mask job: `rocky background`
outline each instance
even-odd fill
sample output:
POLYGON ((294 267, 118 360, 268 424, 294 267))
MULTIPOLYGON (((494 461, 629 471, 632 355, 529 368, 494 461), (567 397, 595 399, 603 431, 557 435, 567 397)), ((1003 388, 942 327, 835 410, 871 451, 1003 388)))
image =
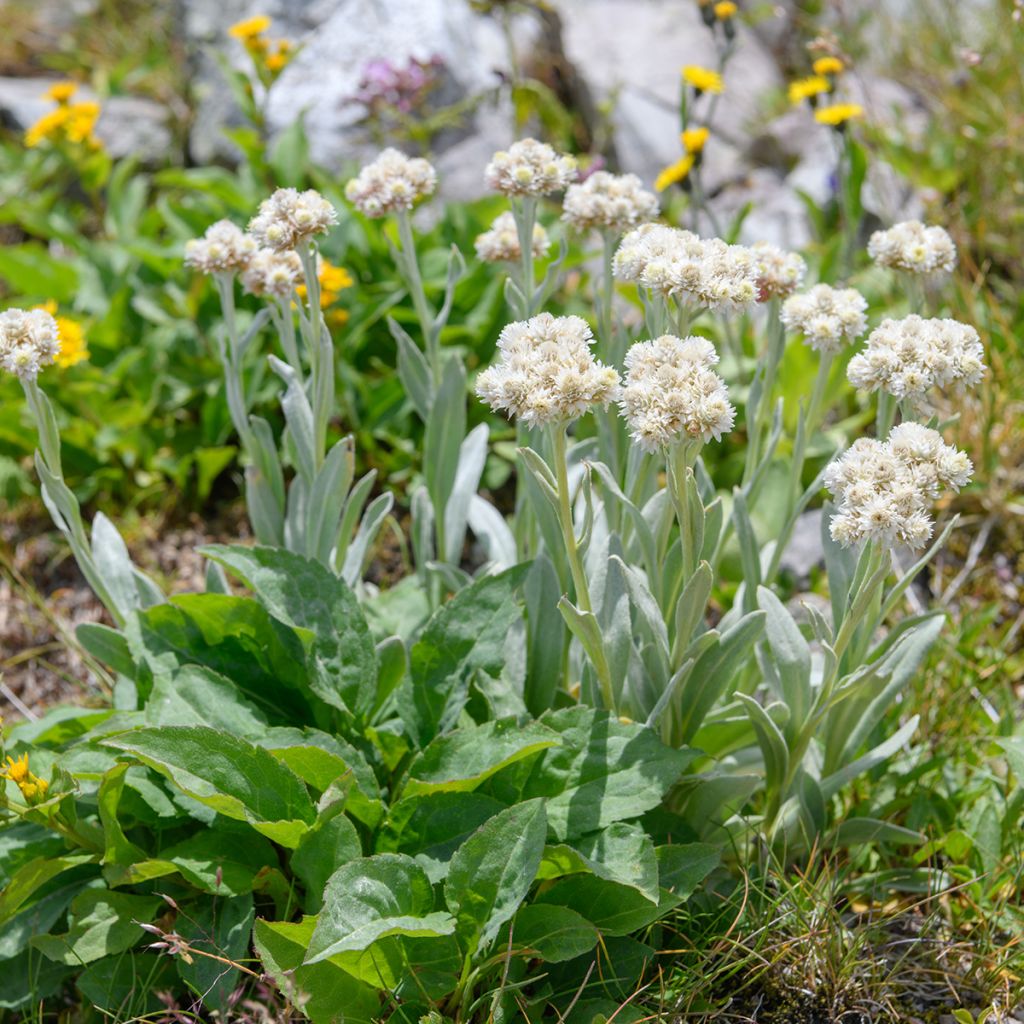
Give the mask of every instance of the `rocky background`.
MULTIPOLYGON (((600 138, 611 165, 637 173, 647 182, 680 155, 678 136, 679 67, 688 63, 714 64, 713 43, 694 0, 550 0, 547 11, 522 10, 510 16, 507 34, 499 13, 483 14, 464 0, 166 0, 174 9, 168 44, 179 54, 188 91, 186 115, 152 99, 120 94, 107 100, 98 130, 113 155, 138 154, 142 160, 173 159, 197 163, 233 158, 223 128, 242 123, 218 62, 246 63, 243 47, 226 35, 229 25, 258 13, 274 17, 273 35, 293 38, 302 48, 266 98, 267 121, 272 133, 285 129, 300 113, 304 116, 314 160, 337 171, 375 149, 360 123, 365 112, 353 98, 368 62, 383 57, 400 67, 410 58, 441 60, 445 103, 482 97, 460 125, 436 138, 433 155, 447 196, 468 199, 482 192, 481 170, 490 154, 512 140, 513 122, 507 91, 500 88, 510 75, 510 39, 521 71, 547 81, 600 138)), ((723 218, 752 202, 744 234, 798 248, 808 238, 804 193, 819 201, 829 193, 834 156, 827 130, 816 127, 808 109, 790 109, 784 96, 787 77, 807 72, 808 59, 794 30, 802 4, 749 2, 727 73, 727 93, 716 108, 716 138, 707 148, 704 178, 723 218)), ((874 37, 867 66, 861 60, 844 80, 845 98, 864 105, 873 124, 891 125, 910 137, 924 130, 927 115, 921 98, 888 77, 887 28, 912 8, 912 0, 832 0, 837 27, 855 6, 859 31, 874 37)), ((0 119, 11 127, 26 127, 46 109, 41 78, 0 77, 0 119)), ((874 167, 864 198, 869 209, 885 221, 919 214, 921 202, 881 166, 874 167)), ((75 18, 87 18, 101 0, 52 0, 36 5, 37 31, 58 32, 75 18)), ((965 45, 973 15, 987 0, 964 0, 965 45)))

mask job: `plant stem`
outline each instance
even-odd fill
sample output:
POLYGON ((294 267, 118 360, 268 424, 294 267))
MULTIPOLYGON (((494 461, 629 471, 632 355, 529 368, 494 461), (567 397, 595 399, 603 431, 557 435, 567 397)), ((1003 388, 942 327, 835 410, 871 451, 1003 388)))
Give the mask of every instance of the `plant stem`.
POLYGON ((537 199, 531 196, 525 196, 518 199, 514 197, 510 200, 517 231, 517 235, 520 247, 520 286, 523 304, 520 311, 521 319, 527 319, 534 315, 534 298, 535 288, 533 254, 533 235, 536 219, 537 199))
POLYGON ((791 472, 790 505, 791 509, 799 500, 802 490, 802 474, 806 458, 806 452, 810 436, 818 428, 820 412, 834 357, 832 353, 822 352, 810 400, 805 413, 802 432, 800 432, 794 447, 791 472))
POLYGON ((588 584, 576 540, 572 512, 567 470, 567 439, 564 425, 556 425, 550 431, 558 495, 558 516, 568 559, 578 607, 585 612, 592 612, 592 607, 588 584))

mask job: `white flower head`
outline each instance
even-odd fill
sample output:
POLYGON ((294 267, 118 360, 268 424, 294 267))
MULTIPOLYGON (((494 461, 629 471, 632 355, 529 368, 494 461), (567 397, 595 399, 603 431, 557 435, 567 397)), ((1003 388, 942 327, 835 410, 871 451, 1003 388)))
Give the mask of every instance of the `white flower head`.
POLYGON ((869 336, 866 348, 851 359, 848 368, 848 379, 858 388, 869 391, 882 390, 895 397, 917 404, 931 388, 944 388, 952 385, 961 390, 977 384, 985 375, 984 352, 978 333, 974 328, 951 319, 925 319, 915 314, 899 320, 885 319, 869 336))
POLYGON ((294 250, 276 251, 270 248, 262 248, 257 251, 241 274, 241 282, 246 292, 257 296, 267 295, 280 299, 290 299, 294 291, 303 281, 302 265, 299 256, 294 250))
MULTIPOLYGON (((495 218, 489 230, 477 236, 474 244, 478 258, 486 262, 515 262, 521 258, 521 250, 514 215, 509 211, 505 211, 495 218)), ((531 250, 534 258, 544 258, 550 247, 550 242, 547 232, 540 223, 534 223, 531 250)))
POLYGON ((371 163, 363 167, 358 176, 347 183, 345 191, 346 198, 365 216, 378 218, 398 210, 410 210, 417 201, 434 193, 437 183, 436 169, 425 159, 409 157, 394 148, 387 148, 371 163))
POLYGON ((824 284, 817 284, 806 292, 793 295, 784 302, 781 313, 782 322, 789 330, 803 332, 806 343, 817 351, 835 354, 846 344, 854 341, 862 335, 867 325, 866 313, 867 303, 863 296, 853 288, 836 289, 824 284))
POLYGON ((627 234, 619 245, 613 260, 613 272, 619 280, 633 282, 653 292, 672 297, 683 304, 721 312, 740 311, 756 300, 758 295, 757 263, 753 251, 747 247, 728 244, 719 238, 703 239, 689 231, 658 224, 645 224, 627 234))
POLYGON ((767 242, 757 242, 751 247, 757 271, 758 301, 764 302, 772 298, 785 298, 793 294, 801 285, 806 272, 806 263, 797 253, 789 252, 767 242))
POLYGON ((952 238, 941 226, 926 226, 916 219, 899 223, 889 229, 874 232, 868 242, 868 253, 877 265, 916 274, 947 273, 954 271, 957 261, 957 253, 952 238))
POLYGON ((58 325, 53 316, 44 310, 7 309, 0 314, 0 368, 24 380, 34 380, 41 369, 53 364, 60 351, 60 341, 58 325))
POLYGON ((653 193, 643 189, 641 180, 634 174, 615 175, 604 171, 597 171, 589 176, 583 183, 569 185, 564 199, 562 219, 576 230, 582 232, 593 229, 610 231, 620 235, 658 216, 659 209, 658 201, 653 193))
POLYGON ((293 188, 280 188, 260 204, 258 214, 250 221, 249 230, 258 246, 270 248, 279 252, 294 248, 318 234, 325 233, 337 220, 337 213, 332 204, 315 190, 299 191, 293 188))
POLYGON ((479 374, 476 384, 476 394, 496 411, 504 411, 531 427, 570 422, 597 405, 606 406, 618 397, 619 375, 613 368, 605 366, 594 358, 591 348, 595 340, 585 320, 577 316, 556 317, 549 313, 541 313, 528 320, 507 324, 498 338, 499 361, 479 374))
POLYGON ((717 352, 707 339, 696 337, 681 338, 665 335, 653 340, 638 342, 631 347, 625 358, 627 374, 618 402, 635 441, 646 451, 653 452, 681 440, 693 439, 706 442, 713 438, 717 441, 734 426, 735 414, 725 383, 712 367, 718 362, 717 352))
POLYGON ((485 170, 485 183, 489 189, 511 196, 526 196, 539 197, 563 190, 576 179, 577 167, 575 159, 571 155, 557 153, 550 145, 528 138, 516 142, 506 151, 502 150, 495 153, 485 170))
POLYGON ((860 439, 826 468, 824 484, 836 496, 837 510, 830 523, 831 536, 841 545, 848 546, 864 540, 873 540, 890 547, 903 544, 916 550, 922 548, 932 534, 931 503, 939 496, 942 486, 958 490, 968 482, 973 468, 967 454, 944 442, 939 432, 909 421, 895 427, 887 440, 860 439))
POLYGON ((185 264, 206 274, 223 273, 235 273, 243 270, 258 249, 255 240, 230 221, 223 219, 211 224, 202 237, 188 241, 185 246, 185 264))

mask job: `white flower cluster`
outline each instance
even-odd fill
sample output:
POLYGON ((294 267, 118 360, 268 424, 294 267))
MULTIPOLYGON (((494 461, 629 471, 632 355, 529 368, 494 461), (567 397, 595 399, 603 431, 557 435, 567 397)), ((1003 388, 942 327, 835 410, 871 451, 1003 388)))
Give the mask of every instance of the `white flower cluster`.
POLYGON ((947 232, 940 226, 926 226, 916 219, 897 224, 890 229, 873 232, 868 243, 868 253, 877 265, 911 273, 924 274, 936 272, 952 272, 956 266, 957 256, 955 245, 947 232))
POLYGON ((485 169, 485 183, 489 189, 511 196, 527 196, 538 197, 563 190, 575 179, 577 172, 576 160, 571 156, 557 153, 550 145, 528 138, 516 142, 506 151, 502 150, 495 153, 485 169))
MULTIPOLYGON (((489 230, 477 236, 474 244, 478 258, 487 262, 513 262, 521 259, 521 251, 515 219, 511 212, 506 211, 495 218, 489 230)), ((550 248, 550 242, 547 232, 539 223, 534 223, 531 248, 534 258, 543 258, 550 248)))
POLYGON ((41 369, 54 363, 61 347, 58 326, 53 316, 43 310, 8 309, 0 314, 0 368, 25 380, 34 380, 41 369))
POLYGON ((804 293, 793 295, 784 302, 781 313, 782 322, 790 330, 802 332, 807 344, 817 351, 834 354, 840 351, 845 343, 854 341, 862 335, 867 325, 866 313, 867 303, 863 296, 853 288, 837 289, 819 283, 804 293))
POLYGON ((260 247, 268 247, 280 252, 294 247, 318 234, 326 232, 337 220, 337 214, 332 204, 319 193, 314 190, 299 191, 293 188, 280 188, 261 203, 258 213, 250 222, 249 230, 260 247))
POLYGON ((682 439, 693 438, 706 442, 713 437, 717 440, 734 425, 735 411, 729 400, 725 382, 712 368, 718 361, 718 354, 709 340, 699 337, 680 338, 665 334, 655 340, 636 343, 628 351, 625 361, 627 372, 619 403, 634 440, 646 451, 653 452, 682 439))
POLYGON ((250 294, 258 296, 267 295, 280 299, 290 299, 294 291, 303 281, 302 265, 298 254, 293 250, 278 252, 270 248, 262 248, 257 251, 247 264, 241 275, 241 282, 245 291, 250 294))
POLYGON ((641 180, 634 174, 615 175, 604 171, 598 171, 590 175, 583 183, 570 185, 565 195, 562 219, 575 229, 582 232, 592 229, 611 231, 620 235, 658 216, 659 209, 658 201, 653 193, 643 189, 641 180))
POLYGON ((206 274, 233 273, 243 270, 257 250, 257 245, 252 237, 244 233, 231 221, 223 219, 211 224, 202 237, 188 241, 185 246, 185 264, 206 274))
POLYGON ((797 253, 786 251, 768 242, 757 242, 751 247, 757 272, 758 301, 765 302, 772 298, 785 298, 793 294, 801 285, 806 272, 806 263, 797 253))
POLYGON ((541 426, 552 423, 566 423, 582 415, 595 405, 606 406, 618 398, 619 376, 615 369, 603 365, 592 355, 593 335, 585 320, 577 316, 556 317, 549 313, 541 313, 528 320, 507 324, 498 338, 499 361, 477 376, 476 394, 496 411, 503 410, 530 426, 541 426))
POLYGON ((704 239, 689 231, 650 222, 630 231, 623 239, 615 254, 613 268, 617 278, 674 298, 681 303, 722 312, 741 310, 757 298, 757 265, 752 249, 742 246, 729 244, 718 238, 704 239))
POLYGON ((409 157, 394 148, 386 148, 373 162, 362 168, 358 176, 347 183, 345 191, 346 198, 365 216, 377 218, 398 210, 410 210, 416 201, 434 193, 437 183, 436 169, 425 159, 409 157))
POLYGON ((984 352, 976 329, 952 319, 925 319, 915 314, 899 320, 886 319, 870 334, 866 348, 851 359, 848 368, 848 378, 853 385, 867 391, 883 390, 897 398, 915 402, 933 387, 943 387, 954 384, 962 388, 977 384, 985 374, 984 352))
POLYGON ((970 478, 973 466, 965 453, 945 443, 938 432, 909 421, 894 428, 886 441, 864 438, 858 440, 826 469, 824 483, 837 498, 838 508, 830 523, 831 537, 845 547, 866 539, 877 541, 887 546, 904 544, 914 549, 923 547, 932 534, 933 524, 929 507, 944 486, 959 490, 970 478))

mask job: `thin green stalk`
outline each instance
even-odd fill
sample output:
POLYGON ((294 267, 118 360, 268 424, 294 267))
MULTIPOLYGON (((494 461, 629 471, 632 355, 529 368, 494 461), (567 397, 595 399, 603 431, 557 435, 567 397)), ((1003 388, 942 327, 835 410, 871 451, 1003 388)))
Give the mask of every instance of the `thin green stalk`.
POLYGON ((603 349, 602 358, 613 363, 618 363, 620 355, 617 351, 615 343, 615 333, 613 315, 614 287, 613 262, 618 236, 610 231, 603 231, 602 236, 602 276, 601 289, 597 292, 599 333, 603 349))
POLYGON ((308 246, 299 250, 305 280, 308 317, 300 322, 308 350, 311 369, 311 401, 314 425, 314 446, 315 468, 319 468, 325 459, 328 424, 333 410, 334 382, 333 347, 322 318, 317 249, 314 242, 308 246))
POLYGON ((785 348, 785 328, 779 316, 780 302, 773 296, 767 307, 768 323, 768 341, 762 366, 760 395, 755 406, 747 410, 747 454, 743 477, 744 485, 752 478, 758 465, 773 406, 772 399, 778 371, 785 348))
POLYGON ((525 196, 519 199, 512 197, 511 203, 520 249, 520 279, 519 284, 522 296, 523 305, 520 311, 521 319, 527 319, 535 314, 534 297, 535 289, 533 251, 533 235, 536 219, 537 199, 531 196, 525 196))
POLYGON ((572 514, 567 468, 567 438, 564 426, 558 425, 550 430, 558 495, 558 516, 568 559, 576 596, 576 602, 581 611, 592 612, 592 606, 588 584, 576 540, 572 514))
POLYGON ((822 351, 810 400, 804 418, 804 427, 795 444, 792 458, 790 496, 791 507, 798 501, 802 492, 801 481, 809 438, 818 429, 822 404, 834 357, 832 353, 822 351))
POLYGON ((223 319, 227 335, 227 346, 221 346, 222 361, 224 365, 225 391, 229 412, 236 431, 247 454, 252 450, 251 436, 240 361, 240 344, 238 335, 234 291, 234 275, 229 273, 216 273, 214 278, 220 301, 223 319))
POLYGON ((426 295, 417 259, 410 213, 405 210, 399 210, 396 215, 400 242, 401 262, 407 284, 420 325, 424 341, 425 350, 435 391, 441 386, 441 355, 438 335, 434 328, 433 317, 426 295))

